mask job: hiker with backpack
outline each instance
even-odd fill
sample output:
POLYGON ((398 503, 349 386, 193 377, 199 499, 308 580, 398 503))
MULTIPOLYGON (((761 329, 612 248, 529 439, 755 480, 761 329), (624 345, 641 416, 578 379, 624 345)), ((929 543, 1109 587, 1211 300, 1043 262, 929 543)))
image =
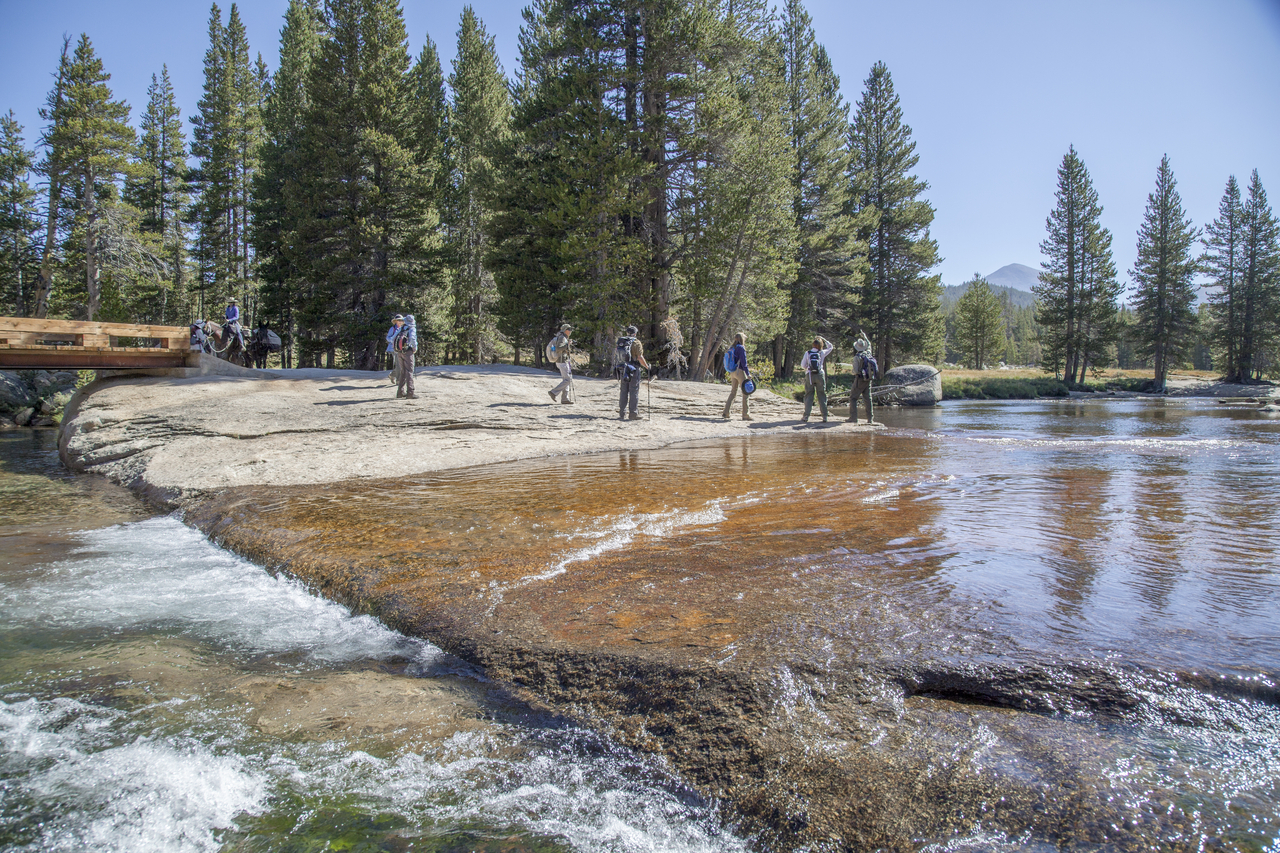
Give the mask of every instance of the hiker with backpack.
POLYGON ((618 339, 615 356, 620 384, 619 419, 639 420, 638 409, 638 398, 641 368, 647 372, 651 369, 643 355, 643 344, 637 339, 638 329, 634 326, 628 326, 623 336, 618 339))
POLYGON ((572 383, 572 369, 570 359, 570 350, 572 342, 570 337, 573 327, 565 322, 560 328, 559 332, 547 345, 545 354, 548 360, 556 365, 562 378, 560 383, 548 392, 554 404, 558 394, 562 404, 567 404, 572 402, 569 397, 569 389, 572 383))
POLYGON ((823 422, 828 422, 827 393, 826 380, 824 364, 826 359, 834 350, 834 345, 821 336, 814 339, 812 348, 805 353, 802 360, 805 370, 804 389, 804 413, 801 422, 808 422, 816 393, 823 422))
POLYGON ((391 346, 395 354, 397 367, 399 373, 397 383, 397 398, 416 399, 414 384, 414 358, 418 344, 414 314, 402 315, 397 314, 393 319, 393 328, 397 331, 391 339, 391 346))
MULTIPOLYGON (((745 346, 745 336, 741 333, 736 333, 734 340, 734 345, 725 357, 725 364, 727 372, 726 379, 730 382, 731 390, 723 411, 723 419, 729 420, 732 405, 736 396, 749 376, 749 371, 745 346)), ((742 420, 747 421, 753 420, 749 413, 749 394, 744 391, 742 397, 742 420)))
POLYGON ((854 344, 855 353, 852 366, 854 373, 850 396, 848 422, 857 422, 857 403, 860 395, 865 403, 867 424, 873 423, 873 415, 871 397, 871 387, 878 374, 878 366, 874 357, 870 352, 870 343, 863 334, 854 344))

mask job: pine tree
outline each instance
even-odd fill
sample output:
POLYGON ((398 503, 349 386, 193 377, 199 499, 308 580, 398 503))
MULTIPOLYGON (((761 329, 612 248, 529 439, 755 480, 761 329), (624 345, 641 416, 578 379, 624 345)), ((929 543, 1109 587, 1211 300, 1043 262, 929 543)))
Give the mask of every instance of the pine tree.
POLYGON ((541 364, 543 344, 564 320, 574 323, 578 341, 592 341, 603 362, 605 349, 613 344, 611 332, 635 321, 647 303, 635 293, 633 270, 644 266, 648 250, 643 239, 625 232, 624 224, 639 220, 643 204, 632 196, 645 167, 630 145, 629 129, 611 103, 610 93, 620 90, 622 71, 617 45, 609 46, 595 22, 553 0, 541 0, 525 11, 526 24, 521 33, 521 56, 509 143, 499 151, 500 179, 489 231, 492 248, 489 259, 498 289, 498 328, 516 348, 517 357, 525 346, 541 364))
POLYGON ((850 156, 847 149, 848 107, 840 96, 839 83, 825 50, 817 43, 810 18, 800 0, 786 0, 781 24, 787 89, 787 112, 793 164, 793 209, 798 234, 797 277, 789 286, 789 313, 786 333, 775 339, 774 360, 778 377, 789 379, 810 339, 820 332, 837 341, 847 326, 852 302, 854 277, 864 272, 857 266, 866 249, 854 240, 854 220, 848 213, 849 188, 846 176, 850 156))
POLYGON ((320 46, 321 13, 312 0, 291 0, 281 33, 278 71, 263 89, 267 94, 263 112, 264 140, 259 171, 255 174, 250 236, 258 262, 259 275, 262 280, 260 318, 269 320, 282 334, 282 366, 293 367, 296 323, 295 304, 307 286, 302 276, 302 262, 294 239, 304 205, 299 196, 305 164, 301 136, 309 102, 305 83, 320 46))
POLYGON ((956 304, 955 315, 955 336, 957 349, 967 356, 974 369, 985 369, 989 360, 1003 355, 1006 339, 1006 327, 1004 317, 1004 306, 991 290, 988 282, 976 272, 967 284, 967 288, 956 304))
POLYGON ((494 158, 509 132, 510 106, 505 79, 499 65, 493 38, 489 36, 469 5, 462 10, 457 53, 449 83, 454 98, 449 121, 451 184, 447 218, 455 261, 452 327, 456 334, 452 359, 477 363, 488 361, 494 352, 496 332, 491 310, 497 295, 492 273, 485 265, 488 223, 493 214, 493 198, 498 178, 494 158))
POLYGON ((59 260, 56 254, 68 215, 64 208, 64 153, 60 148, 61 138, 55 131, 65 122, 67 73, 71 65, 70 37, 65 35, 54 84, 40 112, 41 118, 48 122, 40 140, 46 153, 37 170, 47 177, 47 186, 44 244, 40 262, 33 315, 39 319, 47 316, 54 287, 54 276, 59 260))
POLYGON ((192 211, 196 226, 196 258, 200 274, 200 310, 202 314, 230 295, 238 295, 248 309, 256 294, 256 261, 248 240, 251 189, 262 140, 261 107, 263 99, 261 75, 250 65, 250 49, 236 3, 231 5, 226 26, 222 25, 220 8, 214 3, 211 8, 208 47, 204 61, 205 76, 204 89, 193 123, 192 154, 200 163, 190 176, 198 197, 192 211))
POLYGON ((1241 317, 1236 381, 1251 381, 1278 369, 1275 349, 1280 328, 1280 229, 1267 201, 1265 191, 1255 168, 1252 173, 1247 196, 1242 209, 1241 262, 1239 289, 1241 317))
POLYGON ((868 244, 868 270, 861 287, 855 317, 868 325, 882 371, 890 368, 899 354, 931 358, 941 354, 942 320, 939 309, 941 289, 940 278, 927 272, 940 262, 936 243, 928 233, 935 212, 929 203, 919 198, 929 184, 911 174, 918 162, 910 127, 902 123, 903 113, 886 65, 877 62, 870 71, 850 132, 853 211, 871 217, 858 233, 868 244))
POLYGON ((1178 363, 1191 351, 1196 340, 1193 333, 1196 322, 1194 277, 1198 271, 1198 263, 1192 255, 1192 247, 1201 234, 1185 215, 1169 161, 1165 154, 1158 169, 1155 191, 1149 195, 1143 221, 1138 233, 1137 259, 1131 275, 1136 285, 1135 304, 1135 333, 1139 343, 1138 354, 1152 360, 1155 385, 1163 391, 1169 367, 1178 363))
POLYGON ((1219 208, 1219 217, 1206 227, 1206 236, 1202 242, 1206 250, 1201 259, 1204 270, 1213 280, 1214 290, 1208 296, 1210 325, 1209 339, 1224 378, 1239 379, 1239 345, 1242 337, 1241 326, 1243 314, 1239 289, 1242 266, 1243 232, 1243 207, 1238 184, 1234 175, 1229 177, 1219 208))
MULTIPOLYGON (((148 92, 148 104, 140 120, 141 136, 137 158, 139 170, 137 175, 126 182, 124 198, 141 212, 140 230, 154 239, 156 252, 167 261, 167 286, 160 289, 153 319, 160 323, 173 322, 178 316, 175 312, 185 297, 186 231, 182 216, 189 202, 186 159, 186 141, 167 66, 163 66, 159 79, 154 74, 148 92)), ((182 313, 184 322, 192 318, 182 313)))
POLYGON ((38 276, 39 258, 37 253, 39 224, 35 202, 37 193, 28 180, 34 164, 34 153, 25 147, 21 127, 11 111, 0 119, 0 311, 18 316, 25 316, 34 302, 33 286, 38 276))
POLYGON ((1102 209, 1086 168, 1072 145, 1059 168, 1055 207, 1045 222, 1049 235, 1040 247, 1046 257, 1038 286, 1032 288, 1037 297, 1036 321, 1041 325, 1042 366, 1055 372, 1061 370, 1067 383, 1082 383, 1089 367, 1105 366, 1118 332, 1116 325, 1117 300, 1121 291, 1111 253, 1112 234, 1100 224, 1102 209))
POLYGON ((427 236, 436 221, 432 178, 415 149, 409 57, 402 15, 396 0, 331 0, 327 7, 326 38, 314 60, 306 83, 307 107, 300 137, 301 161, 307 166, 299 177, 297 197, 301 203, 296 223, 299 275, 310 287, 298 300, 301 363, 308 364, 323 355, 330 367, 340 355, 360 370, 379 366, 385 345, 382 337, 396 308, 440 297, 431 291, 429 278, 433 257, 427 236))
POLYGON ((691 188, 677 195, 677 207, 690 212, 675 220, 687 256, 678 267, 687 284, 679 296, 691 304, 684 325, 691 330, 691 375, 700 377, 713 367, 714 353, 740 331, 751 341, 762 341, 771 351, 775 337, 785 331, 789 300, 784 285, 796 279, 798 255, 791 144, 786 121, 786 78, 783 46, 765 3, 741 3, 718 21, 696 20, 694 30, 703 29, 705 42, 695 46, 709 58, 692 93, 699 106, 682 145, 668 161, 681 166, 675 179, 691 188), (681 174, 685 160, 695 165, 688 178, 681 174))
POLYGON ((135 143, 135 133, 128 123, 129 107, 125 102, 113 100, 106 73, 87 36, 82 34, 66 74, 63 109, 50 133, 62 159, 62 172, 73 189, 76 216, 73 236, 79 264, 83 269, 84 292, 65 295, 75 301, 83 297, 83 307, 79 309, 90 321, 96 317, 100 308, 104 245, 110 237, 125 238, 127 225, 113 215, 119 198, 117 181, 132 170, 130 159, 135 143))

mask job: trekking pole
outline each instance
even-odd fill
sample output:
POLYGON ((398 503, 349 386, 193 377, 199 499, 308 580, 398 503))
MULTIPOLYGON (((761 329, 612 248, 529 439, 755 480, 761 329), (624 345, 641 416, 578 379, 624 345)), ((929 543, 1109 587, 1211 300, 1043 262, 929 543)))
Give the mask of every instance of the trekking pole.
POLYGON ((652 410, 651 409, 651 388, 652 376, 650 375, 646 382, 646 394, 647 398, 646 405, 646 419, 651 421, 652 410))

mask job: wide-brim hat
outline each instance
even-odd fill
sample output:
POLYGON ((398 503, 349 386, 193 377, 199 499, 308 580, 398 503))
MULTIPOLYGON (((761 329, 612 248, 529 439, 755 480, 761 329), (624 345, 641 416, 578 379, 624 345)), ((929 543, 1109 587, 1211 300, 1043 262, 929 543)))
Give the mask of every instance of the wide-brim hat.
POLYGON ((869 345, 866 341, 860 339, 854 343, 854 348, 856 352, 863 352, 867 350, 869 345))
POLYGON ((560 331, 571 331, 575 328, 573 326, 567 323, 563 323, 560 328, 560 331))
POLYGON ((625 331, 629 335, 636 335, 638 332, 638 328, 632 325, 627 327, 625 331))
POLYGON ((228 301, 230 302, 228 303, 236 303, 237 299, 234 297, 230 297, 228 301))
POLYGON ((397 314, 392 318, 393 322, 400 321, 404 321, 404 316, 400 314, 397 314))

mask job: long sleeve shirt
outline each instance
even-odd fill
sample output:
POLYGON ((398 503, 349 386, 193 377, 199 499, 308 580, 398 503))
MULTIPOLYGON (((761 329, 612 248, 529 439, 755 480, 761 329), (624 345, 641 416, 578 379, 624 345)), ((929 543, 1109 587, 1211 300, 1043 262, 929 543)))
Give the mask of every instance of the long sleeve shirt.
POLYGON ((228 306, 225 312, 225 319, 227 323, 238 322, 240 319, 240 312, 238 306, 234 304, 228 306))
POLYGON ((747 354, 745 348, 742 344, 735 344, 732 349, 734 361, 735 370, 743 370, 744 372, 748 370, 747 354))
POLYGON ((812 355, 816 353, 818 357, 818 367, 820 371, 824 370, 826 358, 833 352, 835 346, 828 342, 828 346, 824 349, 812 348, 806 352, 802 359, 806 373, 811 372, 812 362, 812 355))

